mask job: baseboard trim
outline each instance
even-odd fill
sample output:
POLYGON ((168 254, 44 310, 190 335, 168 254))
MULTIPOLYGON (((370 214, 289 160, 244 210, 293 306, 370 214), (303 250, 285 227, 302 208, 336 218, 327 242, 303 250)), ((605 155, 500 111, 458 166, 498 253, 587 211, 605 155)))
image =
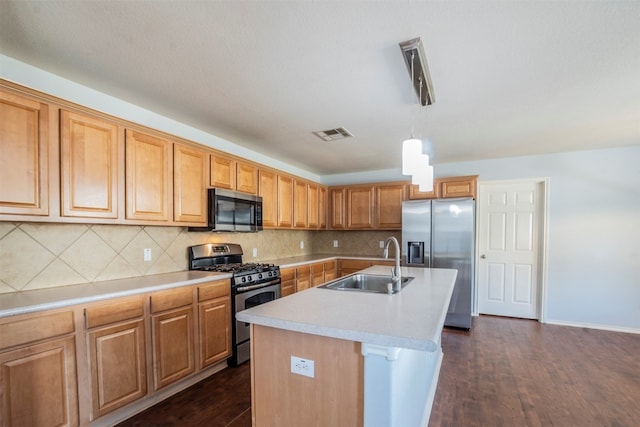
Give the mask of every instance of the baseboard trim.
POLYGON ((602 330, 610 331, 615 332, 620 332, 634 334, 640 334, 640 328, 623 327, 619 326, 598 324, 579 322, 571 322, 556 320, 547 320, 541 323, 558 325, 563 326, 577 327, 584 328, 602 330))

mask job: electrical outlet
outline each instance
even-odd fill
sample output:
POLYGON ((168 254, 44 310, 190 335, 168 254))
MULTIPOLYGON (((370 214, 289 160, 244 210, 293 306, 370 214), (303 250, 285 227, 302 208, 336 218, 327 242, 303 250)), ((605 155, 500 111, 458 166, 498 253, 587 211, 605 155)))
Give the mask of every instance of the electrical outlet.
POLYGON ((304 247, 304 241, 300 241, 300 249, 303 249, 304 247))
POLYGON ((257 249, 258 248, 253 248, 252 250, 252 254, 254 258, 257 257, 258 252, 257 249))
POLYGON ((306 376, 311 378, 315 378, 314 365, 314 360, 305 359, 291 355, 291 372, 295 374, 306 376))
POLYGON ((143 252, 144 261, 151 261, 152 259, 152 255, 151 248, 145 248, 143 252))
POLYGON ((384 247, 384 241, 380 240, 382 241, 379 241, 379 247, 383 249, 384 247))
POLYGON ((338 240, 333 240, 333 247, 336 248, 338 247, 338 240))

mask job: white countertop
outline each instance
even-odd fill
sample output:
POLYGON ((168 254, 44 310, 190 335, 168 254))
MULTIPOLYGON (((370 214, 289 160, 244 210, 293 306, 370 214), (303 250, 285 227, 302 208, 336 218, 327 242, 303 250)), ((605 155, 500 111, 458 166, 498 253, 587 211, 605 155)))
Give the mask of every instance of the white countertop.
MULTIPOLYGON (((457 270, 441 269, 430 269, 401 267, 401 275, 416 277, 402 291, 394 295, 313 288, 264 304, 239 312, 236 316, 238 320, 265 326, 383 346, 407 348, 425 351, 436 351, 440 346, 440 337, 457 274, 457 270)), ((371 274, 389 275, 389 269, 385 266, 374 266, 362 271, 371 274)))
POLYGON ((107 299, 133 295, 184 286, 192 285, 213 280, 218 280, 231 277, 231 273, 222 273, 199 271, 183 271, 177 272, 98 282, 29 291, 24 291, 6 294, 0 294, 0 317, 8 316, 80 304, 84 304, 107 299))

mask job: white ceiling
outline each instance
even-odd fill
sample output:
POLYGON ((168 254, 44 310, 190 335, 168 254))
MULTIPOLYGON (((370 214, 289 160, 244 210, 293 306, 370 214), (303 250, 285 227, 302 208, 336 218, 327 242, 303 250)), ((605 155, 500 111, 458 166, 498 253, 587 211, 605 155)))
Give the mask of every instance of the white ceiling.
POLYGON ((401 141, 410 136, 412 125, 436 164, 441 163, 640 144, 640 1, 172 1, 0 1, 0 53, 174 119, 318 175, 400 168, 401 141), (434 87, 436 102, 419 110, 398 43, 416 37, 422 38, 434 87), (322 142, 311 132, 344 126, 356 136, 350 140, 322 142))

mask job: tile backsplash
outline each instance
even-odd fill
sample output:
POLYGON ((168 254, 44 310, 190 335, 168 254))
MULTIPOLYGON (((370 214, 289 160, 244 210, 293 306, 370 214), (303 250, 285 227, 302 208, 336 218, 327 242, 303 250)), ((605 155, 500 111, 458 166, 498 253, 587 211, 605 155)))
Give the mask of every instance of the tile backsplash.
POLYGON ((344 231, 264 230, 257 233, 223 233, 189 232, 186 227, 67 224, 0 222, 0 294, 4 293, 56 287, 75 284, 181 271, 188 268, 187 246, 210 242, 230 242, 240 244, 245 252, 243 260, 247 262, 267 262, 274 259, 317 253, 325 254, 379 256, 382 252, 378 243, 390 235, 400 238, 400 232, 354 231, 344 231), (151 261, 144 261, 144 249, 151 249, 151 261), (252 256, 253 247, 257 249, 257 257, 252 256), (338 248, 333 247, 333 240, 338 240, 338 248), (304 248, 299 248, 302 240, 304 248))

